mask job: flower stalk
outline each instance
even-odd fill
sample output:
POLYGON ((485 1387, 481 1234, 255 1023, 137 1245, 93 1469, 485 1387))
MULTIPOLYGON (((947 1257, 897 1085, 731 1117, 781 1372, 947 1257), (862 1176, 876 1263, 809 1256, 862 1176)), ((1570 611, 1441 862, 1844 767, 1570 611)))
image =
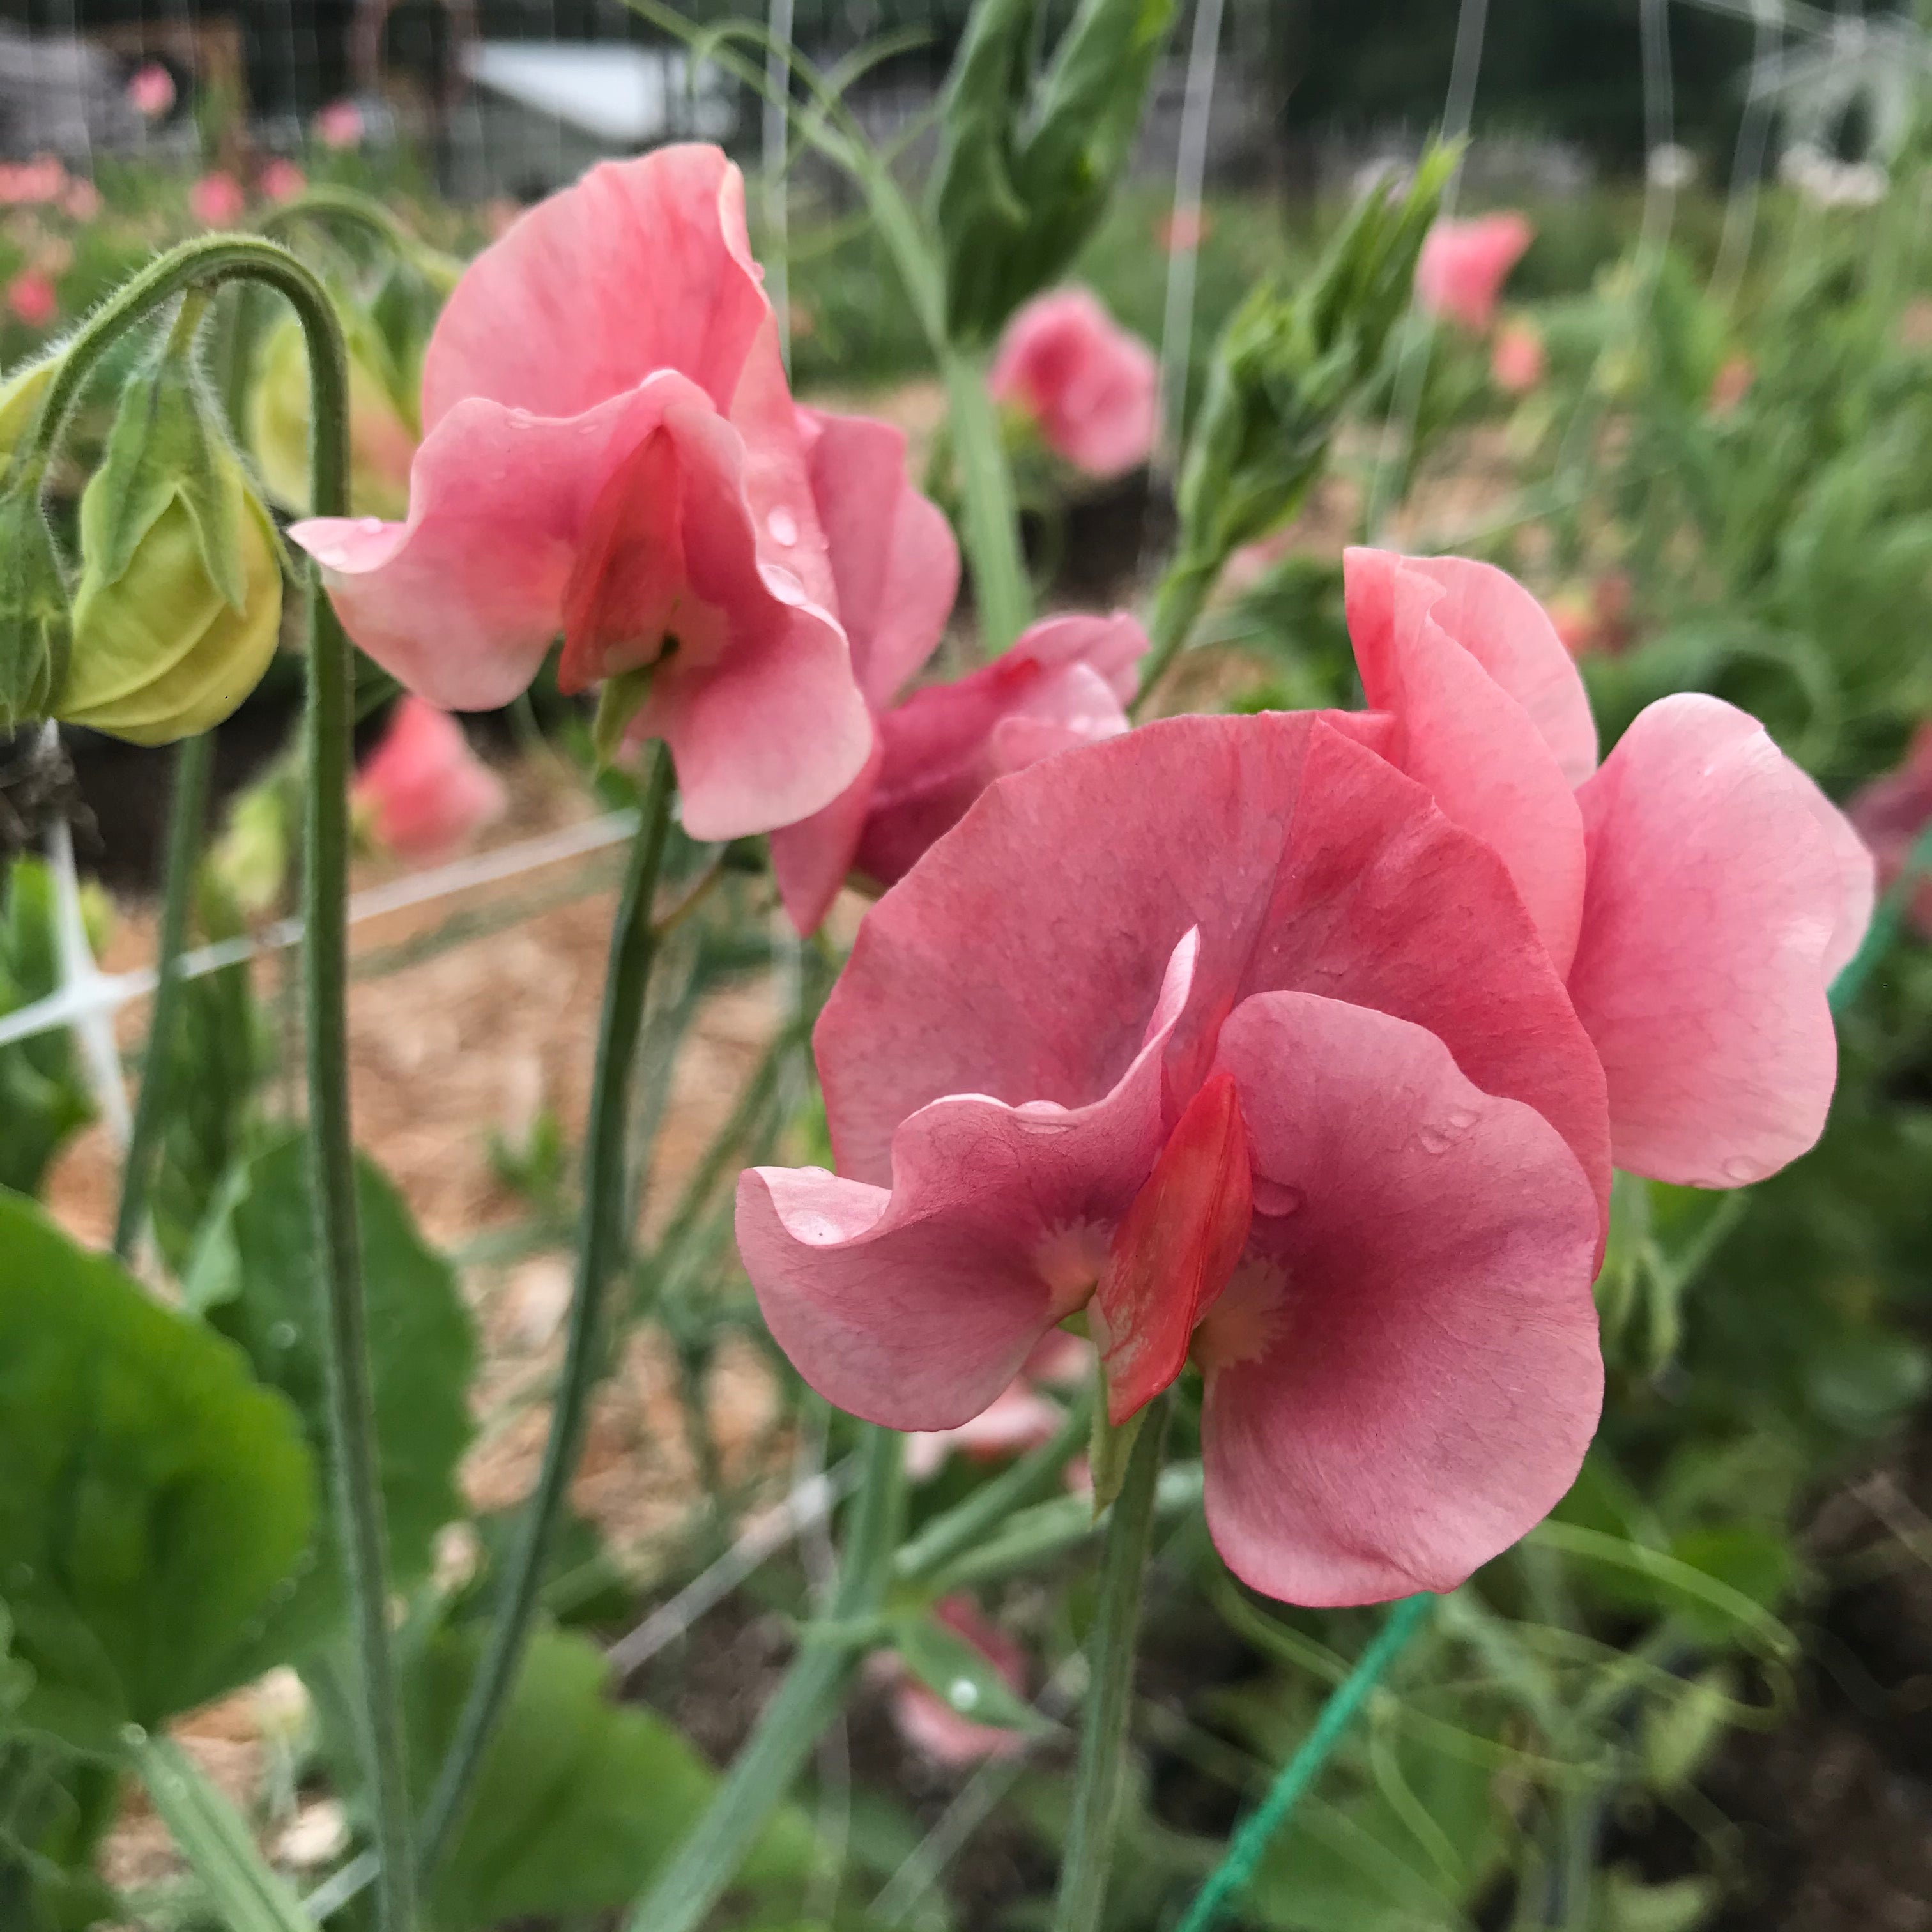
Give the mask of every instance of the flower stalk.
POLYGON ((1090 1677, 1054 1932, 1097 1932, 1102 1923, 1124 1770, 1144 1580, 1155 1516, 1159 1475, 1172 1406, 1172 1394, 1164 1392, 1148 1405, 1110 1516, 1102 1562, 1097 1613, 1090 1648, 1090 1677))

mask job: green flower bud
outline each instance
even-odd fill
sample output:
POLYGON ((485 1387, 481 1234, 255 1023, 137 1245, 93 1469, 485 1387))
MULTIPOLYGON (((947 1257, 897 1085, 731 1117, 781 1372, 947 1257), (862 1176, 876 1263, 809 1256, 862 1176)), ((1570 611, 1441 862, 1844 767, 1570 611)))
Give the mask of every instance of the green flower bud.
POLYGON ((127 385, 102 465, 82 494, 80 520, 82 573, 74 606, 73 651, 57 711, 62 718, 143 744, 158 744, 201 733, 226 718, 255 687, 273 654, 279 632, 282 593, 280 547, 271 518, 250 484, 191 361, 190 320, 127 385))
MULTIPOLYGON (((310 380, 307 349, 299 322, 290 316, 266 334, 256 355, 247 410, 247 436, 257 469, 273 501, 294 514, 308 514, 310 507, 310 380)), ((417 437, 392 398, 385 376, 370 363, 365 331, 350 331, 350 494, 352 513, 398 520, 406 513, 410 468, 417 437)))
POLYGON ((16 372, 0 385, 0 458, 9 458, 34 424, 47 386, 59 364, 58 356, 48 356, 16 372))
POLYGON ((1310 279, 1294 293, 1258 287, 1235 313, 1218 348, 1179 490, 1183 554, 1204 571, 1216 568, 1238 548, 1265 534, 1291 517, 1319 472, 1342 412, 1378 371, 1396 323, 1408 308, 1417 257, 1457 157, 1456 149, 1438 146, 1425 155, 1406 194, 1397 196, 1378 184, 1357 206, 1310 279))
POLYGON ((1177 0, 1084 0, 1042 74, 1029 71, 1036 0, 986 0, 971 15, 947 91, 931 194, 944 258, 947 331, 960 343, 988 342, 1022 301, 1062 276, 1099 224, 1130 154, 1151 76, 1176 10, 1177 0))

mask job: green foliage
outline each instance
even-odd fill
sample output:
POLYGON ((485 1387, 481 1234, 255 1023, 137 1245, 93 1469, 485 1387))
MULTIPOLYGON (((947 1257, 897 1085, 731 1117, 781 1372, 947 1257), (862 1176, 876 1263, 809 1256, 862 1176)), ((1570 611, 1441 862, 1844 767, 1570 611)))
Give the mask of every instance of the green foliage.
POLYGON ((72 645, 73 620, 65 574, 40 496, 40 469, 36 466, 22 472, 0 496, 0 732, 9 732, 49 716, 66 678, 72 645))
POLYGON ((82 1251, 28 1202, 0 1196, 0 1456, 8 1478, 0 1492, 0 1592, 14 1622, 16 1654, 34 1673, 17 1720, 88 1750, 110 1748, 122 1725, 152 1726, 238 1682, 241 1660, 284 1595, 311 1534, 316 1473, 288 1405, 252 1379, 239 1353, 197 1322, 158 1306, 111 1260, 82 1251))
MULTIPOLYGON (((68 1138, 93 1118, 94 1107, 71 1033, 58 1028, 0 1048, 0 1186, 28 1196, 39 1192, 50 1163, 68 1138)), ((61 982, 53 881, 50 868, 35 858, 16 858, 8 872, 0 904, 0 1014, 12 1012, 55 993, 61 982)))
MULTIPOLYGON (((427 1574, 436 1530, 465 1514, 454 1475, 471 1432, 466 1394, 475 1364, 475 1339, 449 1264, 424 1243, 400 1196, 371 1162, 359 1163, 358 1193, 382 1483, 393 1582, 406 1588, 427 1574)), ((328 1428, 320 1324, 322 1316, 305 1147, 292 1136, 272 1144, 232 1172, 193 1257, 182 1286, 187 1302, 244 1351, 263 1382, 281 1391, 296 1407, 310 1442, 322 1450, 328 1428)), ((335 1634, 346 1604, 341 1556, 318 1469, 313 1504, 319 1534, 310 1562, 258 1640, 262 1664, 305 1655, 335 1634)))

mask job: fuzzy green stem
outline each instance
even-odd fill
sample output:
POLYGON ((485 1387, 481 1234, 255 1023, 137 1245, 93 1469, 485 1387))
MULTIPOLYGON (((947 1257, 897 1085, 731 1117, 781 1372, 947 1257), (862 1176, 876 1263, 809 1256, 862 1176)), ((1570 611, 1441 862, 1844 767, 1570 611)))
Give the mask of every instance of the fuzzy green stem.
POLYGON ((614 929, 599 1028, 584 1158, 585 1185, 566 1352, 540 1472, 500 1588, 494 1626, 425 1814, 418 1853, 421 1870, 431 1871, 459 1826, 488 1743, 514 1684, 536 1610, 547 1550, 580 1450, 603 1337, 604 1307, 610 1283, 622 1261, 628 1234, 626 1150, 632 1086, 646 993, 660 940, 652 920, 657 883, 668 830, 675 781, 669 752, 661 743, 654 749, 628 870, 614 929))
POLYGON ((1158 586, 1149 624, 1150 648, 1143 662, 1139 689, 1130 709, 1137 719, 1152 699, 1155 690, 1193 632, 1220 572, 1221 560, 1210 560, 1183 554, 1174 560, 1158 586))
POLYGON ((385 206, 373 197, 346 188, 319 184, 268 213, 259 224, 262 235, 279 238, 308 220, 320 223, 340 222, 362 230, 401 254, 418 247, 416 238, 385 206))
POLYGON ((163 901, 157 944, 156 981, 142 1078, 123 1169, 113 1246, 116 1256, 125 1261, 133 1251, 146 1209, 148 1192, 164 1120, 180 985, 179 964, 185 944, 206 810, 215 736, 211 731, 185 740, 176 754, 164 872, 163 901))
POLYGON ((1148 1406, 1108 1521, 1095 1625, 1089 1648, 1090 1674, 1054 1925, 1054 1932, 1098 1932, 1102 1922, 1125 1763, 1143 1585, 1155 1516, 1158 1481, 1172 1400, 1165 1391, 1148 1406))
POLYGON ((862 1480, 854 1510, 838 1584, 824 1631, 806 1628, 798 1654, 698 1825, 625 1922, 626 1932, 696 1932, 728 1888, 838 1707, 864 1652, 848 1633, 870 1625, 885 1598, 902 1512, 902 1436, 875 1426, 868 1431, 862 1480))

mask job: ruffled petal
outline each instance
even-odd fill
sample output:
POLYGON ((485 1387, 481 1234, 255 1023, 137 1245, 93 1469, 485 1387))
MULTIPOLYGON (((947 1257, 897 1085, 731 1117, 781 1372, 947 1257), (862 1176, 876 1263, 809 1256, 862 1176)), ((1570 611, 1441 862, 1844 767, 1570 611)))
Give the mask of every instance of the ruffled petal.
POLYGON ((1828 959, 1838 950, 1847 875, 1808 785, 1754 720, 1716 698, 1685 693, 1654 703, 1637 717, 1598 774, 1579 791, 1589 842, 1589 873, 1582 937, 1569 980, 1573 1000, 1604 1063, 1616 1164, 1652 1178, 1711 1188, 1760 1180, 1808 1149, 1822 1131, 1836 1077, 1836 1036, 1826 1000, 1828 959))
POLYGON ((891 1143, 890 1190, 812 1169, 749 1169, 740 1179, 737 1214, 739 1248, 772 1336, 808 1383, 835 1404, 870 1420, 905 1430, 955 1428, 985 1408, 1011 1381, 1044 1332, 1088 1297, 1103 1256, 1105 1238, 1146 1178, 1162 1143, 1162 1052, 1186 998, 1198 945, 1189 934, 1174 948, 1142 1044, 1117 1082, 1090 1105, 1070 1111, 1040 1102, 1014 1107, 973 1093, 938 1100, 900 1124, 891 1143))
POLYGON ((772 874, 787 916, 800 935, 809 935, 822 923, 856 862, 883 752, 876 737, 858 777, 829 806, 808 817, 772 830, 770 843, 772 874))
POLYGON ((1827 988, 1858 951, 1875 911, 1879 886, 1876 858, 1850 820, 1800 766, 1787 760, 1790 772, 1828 840, 1838 871, 1840 891, 1831 938, 1821 963, 1827 988))
POLYGON ((872 709, 882 712, 932 655, 956 602, 960 573, 958 548, 944 513, 912 486, 907 475, 904 434, 890 425, 867 418, 805 410, 811 484, 827 543, 841 620, 848 635, 855 676, 872 709))
POLYGON ((1484 1090, 1532 1105, 1562 1133, 1606 1198, 1610 1148, 1601 1067, 1499 860, 1483 842, 1449 823, 1420 788, 1354 739, 1362 720, 1306 713, 1169 718, 1051 759, 998 782, 869 913, 818 1029, 818 1054, 840 1172, 877 1183, 887 1174, 893 1129, 930 1100, 960 1090, 1082 1106, 1107 1090, 1137 1039, 1169 950, 1181 932, 1199 928, 1202 954, 1190 1010, 1168 1051, 1174 1091, 1190 1094, 1208 1071, 1215 1027, 1239 1000, 1257 991, 1307 990, 1378 1008, 1429 1028, 1484 1090))
MULTIPOLYGON (((1477 653, 1440 622, 1444 606, 1492 617, 1502 610, 1523 617, 1492 586, 1469 580, 1470 565, 1449 590, 1435 577, 1389 554, 1356 549, 1346 557, 1348 625, 1369 705, 1396 718, 1398 729, 1388 754, 1398 766, 1427 788, 1448 817, 1489 843, 1505 861, 1559 974, 1567 970, 1574 950, 1584 890, 1584 854, 1580 814, 1564 770, 1528 712, 1477 653)), ((1491 635, 1489 658, 1513 671, 1535 651, 1511 648, 1498 631, 1491 635)), ((1548 646, 1568 660, 1552 630, 1548 646)))
POLYGON ((1562 1138, 1531 1108, 1484 1094, 1463 1077, 1443 1042, 1420 1028, 1361 1007, 1305 994, 1267 994, 1244 1002, 1222 1030, 1219 1064, 1237 1079, 1253 1160, 1256 1216, 1247 1256, 1196 1340, 1206 1375, 1202 1426, 1208 1521, 1216 1546, 1238 1576, 1269 1596, 1317 1606, 1354 1604, 1454 1587, 1540 1520, 1573 1482, 1600 1414, 1602 1370, 1592 1294, 1598 1220, 1590 1186, 1562 1138))

